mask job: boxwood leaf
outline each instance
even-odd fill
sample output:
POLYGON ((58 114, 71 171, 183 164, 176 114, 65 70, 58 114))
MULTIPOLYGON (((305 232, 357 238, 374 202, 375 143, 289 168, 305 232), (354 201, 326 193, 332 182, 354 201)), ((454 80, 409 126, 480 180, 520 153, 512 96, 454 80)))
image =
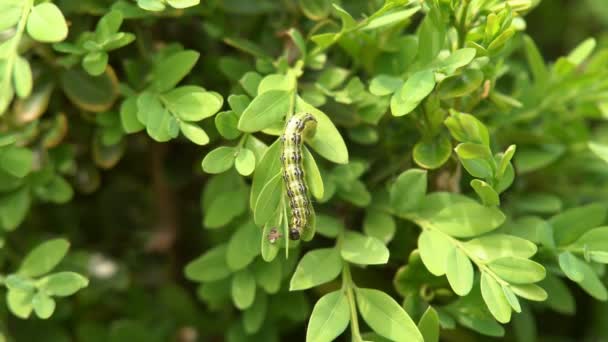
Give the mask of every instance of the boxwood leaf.
POLYGON ((49 240, 39 245, 27 254, 23 261, 19 270, 19 274, 30 277, 36 277, 50 272, 66 255, 70 245, 68 241, 64 239, 52 239, 54 240, 49 240))
POLYGON ((510 321, 511 315, 511 308, 509 303, 506 298, 501 286, 492 276, 485 272, 482 272, 481 279, 481 284, 480 282, 482 296, 490 311, 499 323, 506 323, 510 321))
POLYGON ((489 263, 488 266, 497 276, 510 283, 517 284, 523 284, 534 283, 544 279, 546 272, 543 266, 540 264, 531 260, 524 258, 512 256, 508 256, 496 259, 489 263))
POLYGON ((470 292, 473 286, 474 276, 474 272, 472 264, 469 259, 460 248, 452 248, 447 257, 446 272, 447 278, 454 292, 460 296, 465 296, 470 292))
POLYGON ((246 132, 256 132, 270 127, 274 124, 282 122, 281 121, 288 111, 290 102, 291 94, 290 92, 282 90, 270 90, 255 97, 240 117, 238 124, 239 130, 246 132))
POLYGON ((67 37, 68 29, 67 24, 63 15, 59 8, 54 3, 45 2, 33 7, 29 15, 27 22, 27 33, 34 39, 41 42, 58 42, 63 40, 67 37))
POLYGON ((308 289, 335 279, 340 273, 342 269, 342 262, 340 254, 336 248, 325 248, 321 249, 316 249, 306 253, 300 261, 290 281, 290 291, 292 291, 308 289))
POLYGON ((326 294, 318 300, 314 307, 308 323, 306 338, 306 342, 330 342, 337 338, 347 327, 350 321, 350 312, 347 298, 342 290, 338 290, 326 294))
POLYGON ((489 232, 495 229, 503 223, 505 219, 505 215, 496 207, 486 207, 474 202, 467 203, 458 203, 443 209, 436 215, 431 218, 431 223, 441 231, 455 237, 471 237, 489 232))
POLYGON ((243 310, 249 308, 253 303, 255 299, 256 289, 256 285, 255 278, 253 272, 247 269, 243 269, 234 274, 231 284, 231 294, 233 302, 238 309, 243 310))
POLYGON ((204 282, 213 281, 222 279, 226 277, 231 273, 226 261, 227 245, 225 244, 221 244, 209 250, 197 258, 186 265, 185 270, 185 277, 193 281, 204 282))
POLYGON ((364 235, 356 232, 349 231, 345 233, 340 253, 344 259, 352 263, 365 265, 384 264, 388 262, 389 255, 389 251, 386 247, 383 242, 373 237, 364 235))
POLYGON ((365 321, 373 330, 384 337, 394 341, 423 341, 422 335, 415 324, 410 317, 400 305, 395 300, 385 293, 379 290, 362 288, 356 288, 356 298, 358 310, 365 321))

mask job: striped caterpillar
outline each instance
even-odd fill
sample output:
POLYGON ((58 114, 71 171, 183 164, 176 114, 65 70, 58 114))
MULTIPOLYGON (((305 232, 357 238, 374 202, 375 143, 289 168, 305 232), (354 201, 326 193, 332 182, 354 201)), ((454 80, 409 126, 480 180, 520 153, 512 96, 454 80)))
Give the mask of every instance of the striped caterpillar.
POLYGON ((298 240, 304 228, 309 224, 312 211, 312 207, 304 177, 303 163, 302 158, 302 146, 304 138, 315 136, 317 121, 312 114, 306 113, 298 113, 289 119, 285 127, 284 133, 281 138, 282 142, 282 152, 281 157, 283 177, 287 195, 289 199, 291 211, 291 224, 289 228, 289 238, 292 240, 298 240))

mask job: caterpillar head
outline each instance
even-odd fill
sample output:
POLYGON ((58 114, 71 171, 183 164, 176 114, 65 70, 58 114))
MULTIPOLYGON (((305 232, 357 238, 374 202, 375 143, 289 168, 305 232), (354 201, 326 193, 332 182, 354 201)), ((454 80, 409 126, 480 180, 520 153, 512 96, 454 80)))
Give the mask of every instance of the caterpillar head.
POLYGON ((299 240, 300 238, 300 234, 299 229, 291 227, 289 231, 289 238, 292 240, 299 240))

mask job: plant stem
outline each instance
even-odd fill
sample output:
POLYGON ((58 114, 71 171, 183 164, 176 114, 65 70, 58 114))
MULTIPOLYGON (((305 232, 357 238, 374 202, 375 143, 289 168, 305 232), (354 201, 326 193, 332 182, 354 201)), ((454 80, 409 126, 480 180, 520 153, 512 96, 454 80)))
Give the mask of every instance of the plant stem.
POLYGON ((343 262, 342 280, 343 284, 343 289, 346 294, 350 309, 350 314, 351 316, 350 323, 352 338, 352 342, 362 342, 363 340, 360 333, 359 326, 358 317, 356 308, 356 304, 353 290, 355 286, 351 276, 350 267, 347 262, 343 262))
POLYGON ((470 1, 469 0, 465 0, 459 21, 457 31, 458 29, 458 47, 460 48, 464 47, 465 41, 466 39, 467 27, 466 23, 469 5, 470 5, 470 1))

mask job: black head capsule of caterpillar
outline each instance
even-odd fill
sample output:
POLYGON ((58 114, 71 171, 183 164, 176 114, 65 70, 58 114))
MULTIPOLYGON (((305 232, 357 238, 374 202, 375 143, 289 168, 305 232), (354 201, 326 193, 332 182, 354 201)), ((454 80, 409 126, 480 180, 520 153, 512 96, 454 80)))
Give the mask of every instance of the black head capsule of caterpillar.
POLYGON ((300 233, 298 229, 291 227, 289 231, 289 237, 290 239, 295 241, 300 239, 300 233))

